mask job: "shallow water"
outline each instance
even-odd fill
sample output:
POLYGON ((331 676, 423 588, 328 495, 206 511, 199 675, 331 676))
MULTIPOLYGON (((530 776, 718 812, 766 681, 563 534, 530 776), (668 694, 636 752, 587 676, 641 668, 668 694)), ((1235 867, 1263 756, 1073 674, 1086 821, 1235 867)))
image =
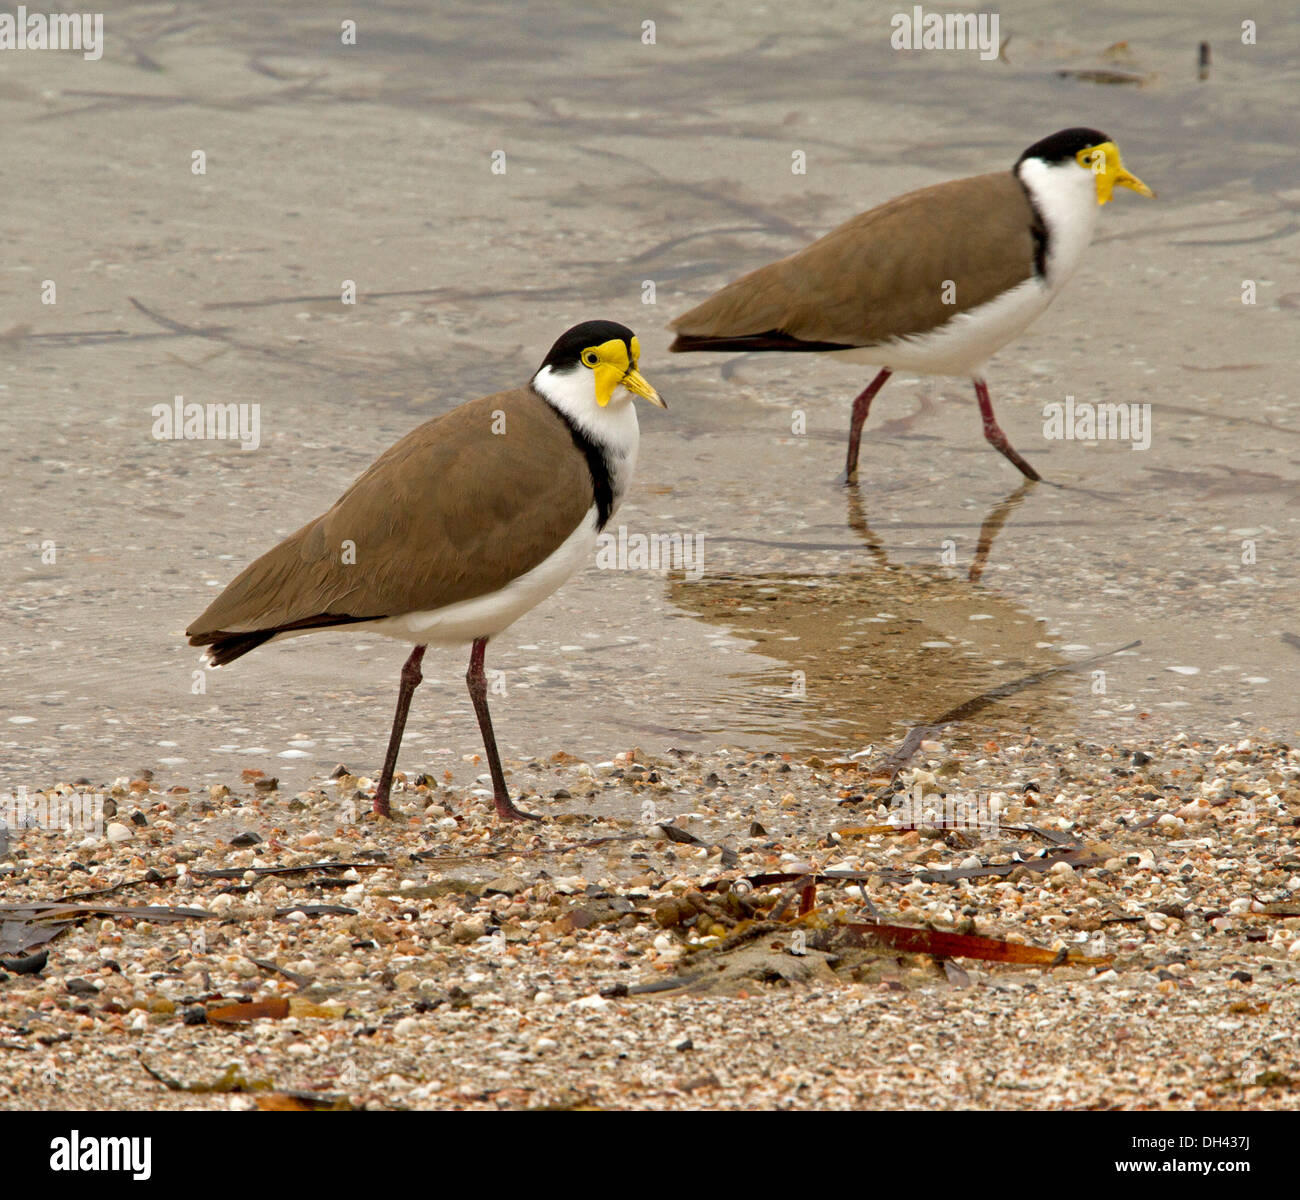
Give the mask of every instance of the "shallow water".
MULTIPOLYGON (((1017 677, 1141 640, 1139 648, 1018 693, 973 717, 962 737, 1135 735, 1161 724, 1227 738, 1258 727, 1294 734, 1300 650, 1294 547, 1300 527, 1300 417, 1293 402, 1300 221, 1295 137, 1300 30, 1281 5, 1259 5, 1260 44, 1241 46, 1238 21, 1206 2, 1154 14, 1125 4, 999 6, 1006 62, 962 52, 897 53, 889 47, 889 14, 844 1, 794 16, 777 5, 650 6, 657 43, 641 44, 641 17, 551 5, 409 5, 364 16, 356 48, 341 47, 333 18, 240 5, 124 8, 108 17, 101 63, 66 54, 6 54, 0 84, 11 116, 0 132, 10 186, 0 372, 5 419, 3 575, 10 616, 0 636, 0 735, 5 787, 153 768, 165 784, 260 765, 294 787, 340 760, 374 771, 383 752, 403 647, 334 634, 259 651, 229 670, 203 677, 181 631, 243 563, 317 513, 396 436, 460 400, 524 381, 558 331, 592 315, 624 320, 641 334, 644 370, 673 408, 645 413, 638 479, 614 526, 703 537, 703 577, 590 568, 505 636, 488 661, 505 674, 493 711, 507 756, 720 744, 861 751, 1017 677), (1015 471, 983 442, 969 384, 893 378, 866 425, 858 490, 839 483, 849 403, 865 372, 788 356, 666 356, 665 322, 733 276, 791 250, 855 212, 916 186, 1010 164, 1030 140, 1078 122, 1107 130, 1160 199, 1117 196, 1080 271, 1047 314, 988 368, 1002 427, 1050 482, 1022 490, 1015 471), (175 397, 260 405, 261 444, 154 440, 152 408, 175 397), (1043 405, 1076 400, 1151 404, 1151 447, 1045 439, 1043 405), (1056 72, 1100 67, 1142 75, 1143 86, 1098 86, 1056 72), (1194 72, 1199 41, 1214 47, 1209 80, 1194 72), (360 302, 338 303, 349 278, 360 302)), ((433 767, 480 749, 457 651, 430 652, 401 765, 433 767)))

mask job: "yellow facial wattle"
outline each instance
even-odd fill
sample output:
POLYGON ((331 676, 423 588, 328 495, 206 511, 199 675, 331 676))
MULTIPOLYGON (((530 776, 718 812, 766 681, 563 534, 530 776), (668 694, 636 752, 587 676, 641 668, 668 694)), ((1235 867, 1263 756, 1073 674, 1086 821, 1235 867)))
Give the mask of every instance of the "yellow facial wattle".
POLYGON ((637 369, 640 348, 638 339, 634 336, 631 340, 631 357, 628 352, 628 345, 618 338, 612 339, 600 345, 585 349, 581 356, 581 361, 593 371, 595 378, 595 395, 598 405, 603 408, 609 404, 616 388, 620 386, 660 407, 666 407, 664 401, 637 369))
POLYGON ((1094 177, 1098 204, 1103 205, 1110 200, 1116 186, 1126 187, 1146 197, 1154 198, 1156 193, 1138 178, 1124 169, 1118 147, 1111 141, 1083 149, 1075 156, 1079 164, 1093 173, 1094 177))

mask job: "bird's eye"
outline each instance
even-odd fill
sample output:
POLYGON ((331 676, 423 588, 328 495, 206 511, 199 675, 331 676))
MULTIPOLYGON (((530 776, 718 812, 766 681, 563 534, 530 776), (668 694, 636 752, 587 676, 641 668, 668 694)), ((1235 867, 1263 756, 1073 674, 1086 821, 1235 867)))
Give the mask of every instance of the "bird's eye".
POLYGON ((582 358, 583 362, 590 367, 597 365, 598 357, 594 351, 588 350, 583 353, 582 358))

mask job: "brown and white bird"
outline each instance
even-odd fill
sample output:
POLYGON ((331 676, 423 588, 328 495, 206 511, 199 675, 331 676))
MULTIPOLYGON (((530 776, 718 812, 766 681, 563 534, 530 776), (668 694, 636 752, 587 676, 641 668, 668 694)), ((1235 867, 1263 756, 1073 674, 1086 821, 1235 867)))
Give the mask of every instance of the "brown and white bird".
POLYGON ((496 812, 504 819, 530 818, 513 804, 506 786, 488 708, 484 658, 487 642, 555 591, 588 559, 597 538, 626 492, 635 464, 640 436, 632 396, 667 407, 638 369, 639 341, 625 325, 595 320, 571 328, 556 341, 528 386, 472 400, 416 428, 377 459, 329 509, 248 566, 186 631, 191 645, 208 647, 204 658, 221 667, 268 641, 333 630, 368 631, 415 644, 401 672, 398 703, 373 808, 388 816, 391 784, 412 694, 422 679, 420 667, 427 644, 472 644, 467 680, 491 772, 496 812))
POLYGON ((1116 185, 1149 197, 1155 193, 1123 167, 1117 146, 1103 132, 1071 127, 1029 146, 1011 170, 965 178, 914 191, 855 217, 802 250, 740 278, 670 324, 677 335, 671 351, 810 351, 882 368, 853 404, 846 468, 849 481, 856 480, 860 435, 873 398, 894 371, 973 378, 986 438, 1030 480, 1041 476, 1016 452, 997 423, 982 372, 983 364, 1043 313, 1078 266, 1094 232, 1098 207, 1108 202, 1116 185))

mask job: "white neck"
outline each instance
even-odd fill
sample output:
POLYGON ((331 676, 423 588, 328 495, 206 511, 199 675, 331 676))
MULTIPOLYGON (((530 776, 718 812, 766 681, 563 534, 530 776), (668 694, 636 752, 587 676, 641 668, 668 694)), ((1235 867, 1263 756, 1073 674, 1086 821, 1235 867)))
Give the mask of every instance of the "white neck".
POLYGON ((1031 157, 1018 165, 1017 174, 1029 192, 1048 229, 1047 282, 1053 292, 1063 286, 1077 268, 1094 233, 1098 207, 1096 186, 1092 173, 1072 160, 1056 164, 1051 164, 1031 157))
POLYGON ((635 467, 639 443, 639 426, 631 394, 623 387, 616 387, 608 404, 603 408, 596 402, 594 373, 581 365, 568 370, 558 371, 548 365, 541 368, 532 379, 532 386, 539 395, 571 421, 603 451, 609 473, 615 508, 625 492, 635 467))

